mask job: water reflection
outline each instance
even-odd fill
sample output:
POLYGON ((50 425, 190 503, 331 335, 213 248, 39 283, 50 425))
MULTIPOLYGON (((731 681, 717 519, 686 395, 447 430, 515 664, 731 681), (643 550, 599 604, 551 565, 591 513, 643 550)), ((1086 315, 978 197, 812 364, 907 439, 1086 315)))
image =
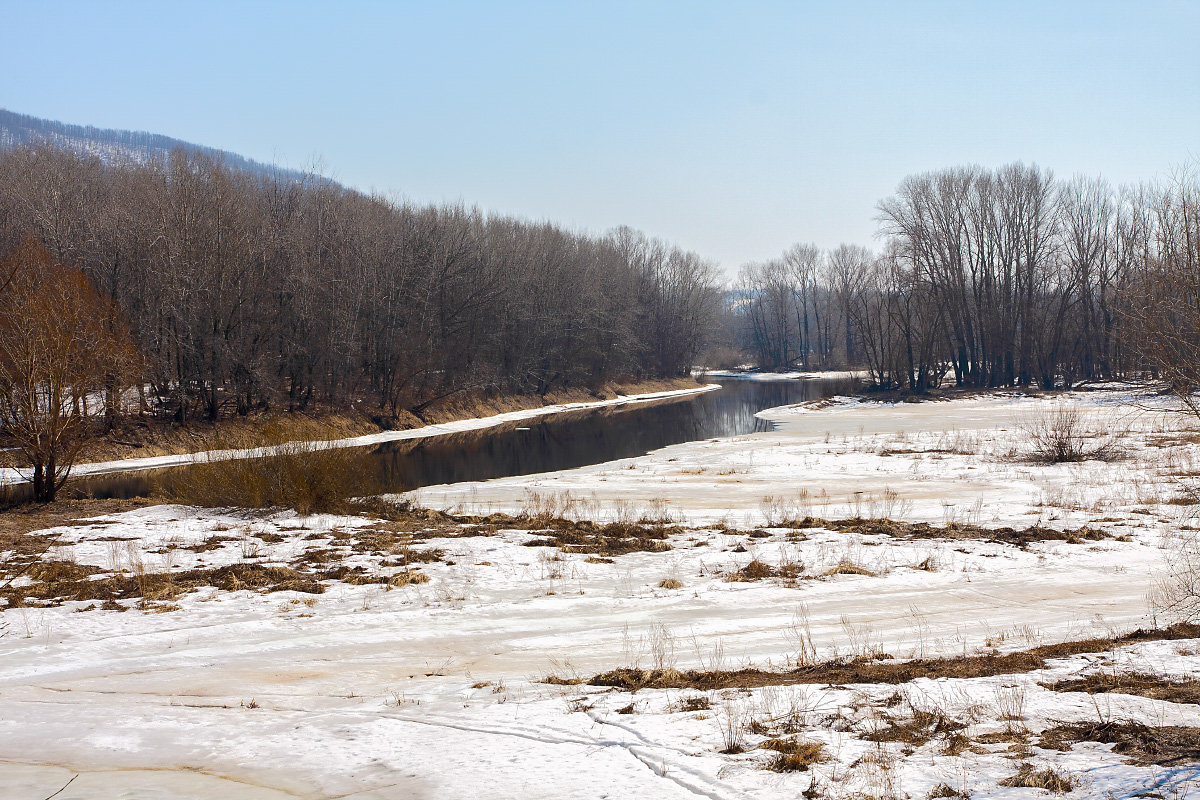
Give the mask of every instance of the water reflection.
MULTIPOLYGON (((395 492, 433 485, 554 471, 638 456, 666 446, 694 440, 726 437, 771 430, 772 423, 755 418, 757 411, 852 391, 857 383, 844 380, 782 380, 762 381, 726 379, 718 381, 724 388, 690 398, 567 413, 502 428, 384 444, 374 449, 368 462, 379 484, 395 492)), ((97 497, 138 497, 150 493, 157 477, 149 471, 106 476, 85 480, 75 486, 77 493, 97 497)))
POLYGON ((846 381, 806 380, 767 381, 722 380, 722 389, 685 400, 559 415, 523 427, 463 436, 449 436, 413 442, 390 443, 379 448, 380 476, 386 486, 411 489, 429 485, 471 481, 568 469, 641 455, 666 446, 694 440, 726 437, 771 430, 772 423, 754 417, 758 411, 848 391, 854 387, 846 381))

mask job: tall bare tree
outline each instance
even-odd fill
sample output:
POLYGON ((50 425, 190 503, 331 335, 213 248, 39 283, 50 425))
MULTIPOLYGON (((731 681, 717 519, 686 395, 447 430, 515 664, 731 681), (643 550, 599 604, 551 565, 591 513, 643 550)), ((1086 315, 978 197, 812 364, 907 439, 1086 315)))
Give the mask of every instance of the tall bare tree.
POLYGON ((106 401, 105 391, 125 386, 137 361, 132 344, 111 301, 99 294, 81 271, 58 264, 40 244, 28 238, 5 258, 2 267, 14 276, 0 297, 0 426, 29 463, 35 500, 53 501, 86 439, 90 413, 106 401))

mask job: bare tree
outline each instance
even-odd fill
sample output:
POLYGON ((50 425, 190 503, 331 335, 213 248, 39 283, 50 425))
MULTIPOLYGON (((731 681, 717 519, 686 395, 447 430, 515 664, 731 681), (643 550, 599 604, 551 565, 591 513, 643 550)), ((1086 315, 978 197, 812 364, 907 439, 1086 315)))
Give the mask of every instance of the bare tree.
POLYGON ((1169 182, 1147 193, 1152 213, 1153 236, 1149 238, 1140 278, 1126 289, 1127 306, 1124 312, 1130 327, 1131 347, 1158 376, 1165 380, 1192 413, 1200 417, 1200 402, 1195 395, 1200 389, 1200 173, 1193 167, 1178 171, 1169 182))
POLYGON ((144 358, 149 393, 142 406, 179 421, 274 410, 371 404, 383 415, 420 414, 433 402, 462 392, 543 393, 562 387, 595 387, 616 377, 686 374, 704 343, 717 300, 715 266, 696 255, 625 229, 602 237, 580 235, 554 225, 491 215, 463 206, 419 206, 355 192, 317 175, 279 175, 231 169, 217 155, 179 151, 160 162, 108 164, 40 144, 0 152, 0 248, 33 234, 63 263, 77 264, 123 310, 144 358))
POLYGON ((3 266, 13 274, 12 281, 0 297, 0 425, 30 465, 35 500, 51 502, 66 479, 85 440, 91 409, 104 402, 103 390, 111 387, 115 376, 128 377, 135 360, 132 342, 120 324, 114 304, 97 292, 82 271, 62 266, 38 243, 29 238, 8 255, 3 266))

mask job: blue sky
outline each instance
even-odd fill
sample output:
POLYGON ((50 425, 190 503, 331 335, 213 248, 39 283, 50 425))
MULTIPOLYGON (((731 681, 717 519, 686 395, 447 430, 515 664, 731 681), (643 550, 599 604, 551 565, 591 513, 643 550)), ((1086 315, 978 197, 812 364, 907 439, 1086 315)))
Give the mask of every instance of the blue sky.
POLYGON ((1159 174, 1200 154, 1200 2, 725 2, 61 3, 3 0, 0 25, 0 107, 68 122, 153 131, 297 167, 319 159, 328 173, 350 185, 419 201, 456 201, 594 231, 625 223, 716 259, 731 272, 743 261, 772 257, 794 241, 873 243, 875 206, 907 174, 963 163, 1035 162, 1060 174, 1100 174, 1117 184, 1159 174))

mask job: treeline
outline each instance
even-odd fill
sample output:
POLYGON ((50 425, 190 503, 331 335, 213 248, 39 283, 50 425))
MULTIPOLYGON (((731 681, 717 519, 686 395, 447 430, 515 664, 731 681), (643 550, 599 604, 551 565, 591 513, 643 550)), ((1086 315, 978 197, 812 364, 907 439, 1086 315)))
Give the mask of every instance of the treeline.
POLYGON ((923 391, 947 381, 966 387, 1040 385, 1047 388, 1084 379, 1114 378, 1159 369, 1156 354, 1165 326, 1158 313, 1164 298, 1151 301, 1152 287, 1200 281, 1200 183, 1195 172, 1182 171, 1166 181, 1115 190, 1103 180, 1081 177, 1063 181, 1036 167, 1015 164, 995 170, 961 166, 906 178, 894 196, 879 204, 883 248, 878 254, 848 244, 824 253, 812 246, 796 246, 772 262, 744 266, 727 311, 742 345, 761 366, 774 369, 865 365, 877 387, 923 391))
POLYGON ((232 169, 210 156, 178 150, 160 164, 110 164, 47 146, 26 146, 0 152, 0 253, 32 235, 59 263, 77 266, 122 310, 142 358, 146 406, 183 419, 272 408, 292 410, 366 402, 390 415, 460 392, 541 393, 563 386, 593 387, 615 378, 686 375, 702 346, 718 297, 712 263, 625 228, 600 238, 457 206, 419 206, 362 194, 312 174, 299 180, 232 169))

